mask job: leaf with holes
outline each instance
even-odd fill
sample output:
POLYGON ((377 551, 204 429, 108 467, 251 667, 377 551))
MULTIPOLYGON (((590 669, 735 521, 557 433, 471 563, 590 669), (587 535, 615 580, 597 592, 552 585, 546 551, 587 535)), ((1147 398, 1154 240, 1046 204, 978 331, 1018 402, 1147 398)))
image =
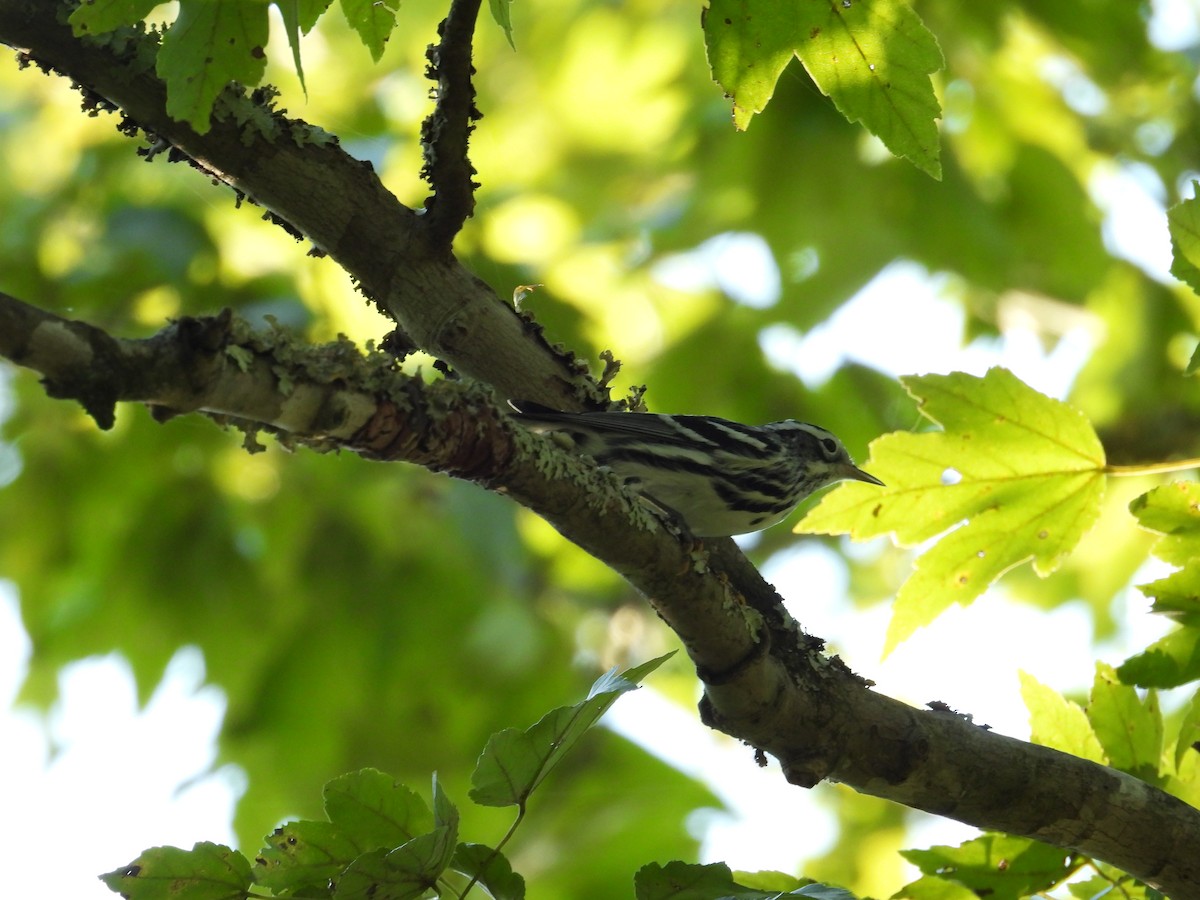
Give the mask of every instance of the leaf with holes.
POLYGON ((186 122, 202 135, 209 130, 211 113, 215 99, 232 80, 248 86, 258 84, 265 70, 269 24, 267 3, 247 3, 242 0, 181 0, 177 18, 164 36, 157 62, 157 73, 167 82, 167 112, 175 119, 186 122))
POLYGON ((797 531, 867 538, 890 532, 900 545, 913 546, 938 538, 917 560, 914 571, 897 596, 885 646, 885 654, 955 603, 969 604, 1006 571, 1029 560, 1042 577, 1054 571, 1096 519, 1104 489, 1105 453, 1091 425, 1080 412, 1027 386, 1006 370, 995 367, 982 378, 961 373, 907 377, 901 380, 929 419, 945 428, 941 432, 889 434, 872 442, 869 469, 887 484, 885 489, 847 482, 831 492, 797 525, 797 531))
POLYGON ((208 842, 199 842, 190 850, 167 846, 145 850, 133 863, 99 877, 108 888, 131 900, 154 900, 183 897, 193 900, 239 900, 246 897, 252 883, 250 864, 242 854, 226 846, 208 842))

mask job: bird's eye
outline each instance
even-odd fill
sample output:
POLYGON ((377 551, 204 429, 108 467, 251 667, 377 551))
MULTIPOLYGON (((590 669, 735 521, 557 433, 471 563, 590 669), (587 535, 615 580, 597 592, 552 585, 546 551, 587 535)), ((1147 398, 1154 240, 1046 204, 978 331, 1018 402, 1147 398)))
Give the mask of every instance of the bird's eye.
POLYGON ((826 456, 831 458, 837 456, 840 449, 838 444, 833 438, 826 438, 821 440, 821 446, 826 456))

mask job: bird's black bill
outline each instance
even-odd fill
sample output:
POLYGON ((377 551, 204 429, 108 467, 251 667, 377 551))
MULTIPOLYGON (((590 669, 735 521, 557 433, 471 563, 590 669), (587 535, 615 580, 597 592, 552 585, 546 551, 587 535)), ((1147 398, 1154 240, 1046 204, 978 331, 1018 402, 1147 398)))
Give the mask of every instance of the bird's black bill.
POLYGON ((847 480, 853 480, 880 486, 886 486, 880 479, 853 465, 848 465, 844 471, 842 477, 847 480))

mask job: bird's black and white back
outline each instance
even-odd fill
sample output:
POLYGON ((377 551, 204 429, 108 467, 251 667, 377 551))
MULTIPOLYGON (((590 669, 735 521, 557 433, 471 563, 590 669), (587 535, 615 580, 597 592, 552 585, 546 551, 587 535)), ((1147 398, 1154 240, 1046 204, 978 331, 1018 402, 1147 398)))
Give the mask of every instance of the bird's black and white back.
POLYGON ((733 535, 763 529, 777 523, 809 494, 841 479, 882 483, 856 467, 839 440, 825 428, 789 419, 756 427, 708 416, 605 412, 575 413, 561 412, 528 402, 513 403, 518 420, 534 431, 557 431, 569 437, 574 448, 608 467, 655 504, 678 515, 696 537, 733 535))

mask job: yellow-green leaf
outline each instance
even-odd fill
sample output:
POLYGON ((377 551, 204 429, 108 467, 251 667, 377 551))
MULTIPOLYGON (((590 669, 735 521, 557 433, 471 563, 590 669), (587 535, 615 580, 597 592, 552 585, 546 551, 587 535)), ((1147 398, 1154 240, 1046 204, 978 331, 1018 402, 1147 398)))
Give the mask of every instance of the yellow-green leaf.
POLYGON ((1081 707, 1022 671, 1020 675, 1022 697, 1030 714, 1031 739, 1034 743, 1060 750, 1082 758, 1106 765, 1108 760, 1087 716, 1081 707))
POLYGON ((874 0, 845 3, 840 0, 806 0, 800 4, 803 36, 796 53, 813 79, 848 120, 860 122, 894 154, 907 159, 936 179, 941 175, 936 119, 941 115, 929 75, 943 67, 944 61, 936 40, 905 0, 874 0))
POLYGON ((1150 689, 1142 699, 1133 687, 1121 683, 1112 667, 1098 662, 1087 714, 1093 730, 1101 744, 1111 765, 1152 783, 1159 774, 1164 742, 1164 727, 1156 692, 1150 689))
POLYGON ((1038 575, 1047 575, 1059 566, 1097 516, 1104 486, 1104 451, 1091 425, 1078 411, 1023 384, 1007 370, 995 368, 981 378, 961 373, 904 378, 903 382, 926 416, 946 430, 922 434, 894 433, 872 442, 869 469, 886 483, 886 490, 850 482, 829 493, 797 526, 798 531, 868 538, 890 532, 901 545, 913 546, 942 535, 918 560, 913 574, 898 593, 884 652, 888 652, 955 602, 967 605, 1007 570, 1031 559, 1038 575))
POLYGON ((773 95, 777 79, 793 56, 800 37, 800 22, 794 10, 771 0, 711 0, 702 18, 709 61, 713 77, 733 102, 734 123, 739 130, 745 130, 753 116, 763 110, 773 95))

